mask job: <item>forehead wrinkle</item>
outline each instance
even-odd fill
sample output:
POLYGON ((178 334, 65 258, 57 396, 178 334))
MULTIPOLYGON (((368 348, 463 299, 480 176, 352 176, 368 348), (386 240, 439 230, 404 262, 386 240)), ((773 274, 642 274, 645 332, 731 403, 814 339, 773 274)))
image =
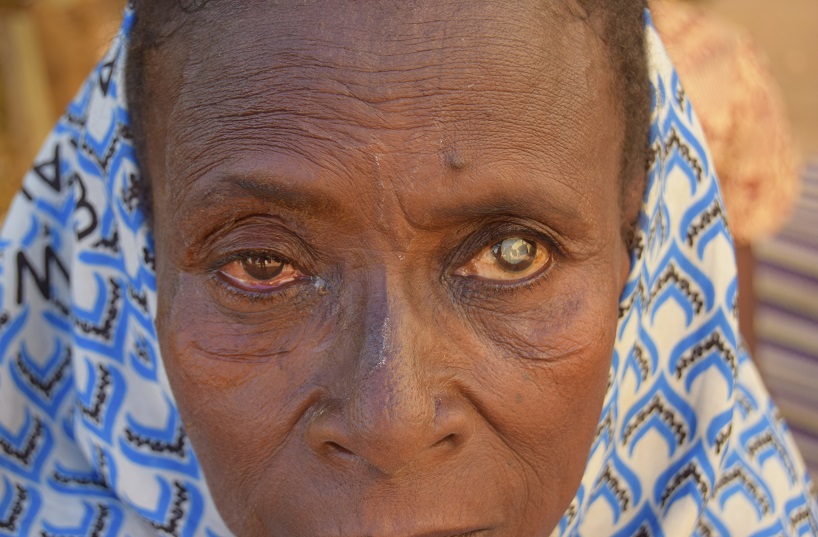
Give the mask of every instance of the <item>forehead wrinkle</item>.
POLYGON ((218 76, 189 77, 171 111, 171 125, 183 125, 187 123, 214 124, 219 128, 191 128, 180 141, 204 146, 210 134, 217 137, 244 136, 243 128, 253 129, 274 126, 285 132, 293 125, 307 128, 309 119, 324 122, 320 129, 303 129, 311 138, 333 140, 322 133, 325 128, 350 135, 353 127, 395 129, 402 124, 389 113, 401 113, 404 129, 407 118, 416 112, 414 126, 433 126, 442 116, 473 112, 475 116, 495 115, 503 108, 508 112, 517 109, 512 117, 527 117, 526 108, 552 107, 556 113, 549 116, 548 121, 559 120, 560 104, 570 102, 579 89, 574 87, 580 76, 558 68, 551 72, 563 72, 557 80, 542 81, 544 69, 532 66, 515 70, 516 65, 501 58, 488 64, 492 67, 505 63, 514 77, 492 77, 490 86, 477 83, 486 80, 468 71, 468 66, 455 64, 416 67, 409 77, 406 72, 370 73, 362 80, 356 74, 340 68, 268 65, 243 67, 241 62, 231 62, 226 71, 209 68, 208 73, 219 72, 218 76))
MULTIPOLYGON (((211 38, 200 47, 192 47, 185 69, 183 92, 174 109, 184 115, 188 111, 227 126, 234 118, 262 114, 259 124, 276 122, 275 114, 263 118, 265 112, 274 113, 276 97, 310 93, 351 99, 334 110, 325 108, 313 116, 323 119, 349 119, 344 114, 350 105, 362 104, 367 114, 361 114, 375 126, 386 126, 378 103, 410 111, 413 104, 428 114, 428 101, 443 94, 467 95, 484 103, 493 103, 499 99, 554 98, 546 92, 536 93, 546 85, 561 90, 570 89, 572 84, 546 80, 549 74, 571 73, 577 62, 544 53, 546 47, 533 46, 531 41, 516 36, 521 32, 489 37, 479 34, 440 37, 430 48, 428 31, 421 36, 408 35, 423 47, 418 50, 407 50, 403 42, 395 54, 371 44, 370 48, 342 46, 323 34, 331 34, 332 27, 317 36, 289 35, 295 27, 284 24, 284 36, 268 29, 262 42, 242 40, 240 36, 251 32, 242 32, 231 41, 237 41, 227 54, 211 38), (500 85, 490 90, 483 88, 469 95, 475 72, 486 74, 495 70, 492 83, 500 85), (198 98, 195 92, 186 100, 187 89, 198 86, 206 91, 207 99, 198 98), (560 62, 557 69, 544 69, 541 63, 560 62), (438 58, 427 58, 426 51, 439 53, 438 58), (466 59, 457 61, 458 51, 465 51, 466 59), (352 59, 342 54, 345 50, 354 52, 352 59), (409 59, 394 66, 395 58, 409 59), (470 39, 476 40, 478 44, 462 45, 470 39), (269 53, 270 47, 275 50, 273 63, 269 53), (480 41, 487 41, 489 46, 479 47, 480 41), (239 84, 243 92, 234 91, 239 84), (522 55, 523 61, 514 60, 522 55)), ((473 16, 472 20, 481 23, 501 24, 496 19, 473 16)), ((471 11, 457 14, 468 22, 471 11)), ((302 112, 290 109, 290 117, 296 117, 302 112)), ((209 130, 204 128, 200 133, 205 137, 209 130)), ((320 138, 320 133, 312 132, 311 136, 320 138)), ((526 17, 519 17, 527 24, 531 24, 526 17)), ((541 28, 534 35, 545 35, 541 28)), ((196 143, 204 141, 191 136, 196 143)), ((223 18, 214 23, 225 23, 223 18)), ((222 129, 228 134, 230 127, 222 129)))
MULTIPOLYGON (((267 36, 280 42, 296 41, 310 38, 322 47, 328 45, 338 51, 347 51, 363 55, 371 53, 378 57, 389 57, 393 49, 399 53, 436 50, 442 48, 438 43, 471 38, 484 39, 489 28, 493 31, 495 37, 520 35, 520 28, 528 29, 530 35, 538 35, 547 19, 552 18, 565 22, 555 16, 566 10, 539 0, 523 1, 510 1, 495 0, 491 2, 470 4, 465 8, 455 2, 421 2, 365 1, 352 3, 331 1, 304 3, 281 2, 277 8, 261 2, 228 3, 202 11, 196 15, 206 20, 203 35, 210 38, 214 24, 251 33, 253 29, 264 30, 253 37, 256 42, 267 36), (341 43, 338 38, 355 34, 354 47, 341 43), (279 23, 271 32, 268 23, 270 17, 279 23), (305 16, 310 22, 305 24, 305 16)), ((512 38, 514 49, 526 45, 531 39, 512 38)))
MULTIPOLYGON (((351 132, 348 123, 334 118, 316 118, 304 113, 292 119, 287 113, 246 112, 239 117, 213 116, 219 129, 197 129, 180 145, 179 154, 186 167, 175 175, 184 178, 181 188, 172 189, 180 195, 197 178, 221 163, 224 155, 272 151, 298 155, 319 168, 332 169, 333 174, 349 184, 355 184, 355 174, 371 175, 372 170, 354 168, 354 153, 368 154, 376 144, 380 151, 400 153, 407 150, 401 139, 421 138, 422 147, 435 148, 440 152, 434 157, 443 161, 447 143, 430 143, 435 136, 454 141, 468 154, 494 150, 497 163, 503 163, 505 153, 533 163, 544 158, 553 165, 550 170, 563 172, 550 178, 576 190, 570 177, 584 159, 576 158, 575 138, 560 137, 559 132, 569 132, 583 121, 578 110, 572 110, 569 96, 558 99, 543 98, 551 104, 550 122, 532 125, 528 113, 532 112, 532 103, 521 103, 514 117, 505 118, 502 131, 494 131, 488 146, 479 135, 481 118, 477 117, 464 121, 463 115, 479 116, 478 110, 452 106, 439 107, 438 119, 425 117, 419 123, 424 124, 431 122, 435 128, 427 133, 415 132, 416 125, 405 125, 389 129, 366 126, 351 132), (385 137, 393 139, 395 143, 384 142, 385 137), (525 136, 537 134, 533 141, 525 136), (475 139, 473 130, 476 126, 478 135, 475 139)), ((505 95, 493 94, 488 97, 496 101, 518 98, 517 94, 505 95)), ((409 175, 404 175, 396 180, 409 180, 409 175)), ((186 122, 176 122, 177 128, 186 122)))
POLYGON ((180 98, 191 97, 189 106, 201 106, 196 90, 208 93, 208 105, 246 110, 247 99, 310 92, 354 99, 366 104, 377 104, 417 97, 427 97, 436 93, 458 93, 478 87, 482 90, 536 96, 538 89, 549 86, 559 86, 558 82, 577 68, 577 61, 555 57, 536 61, 523 61, 505 54, 471 50, 478 53, 461 59, 448 54, 443 62, 436 58, 424 58, 401 65, 392 64, 366 67, 339 62, 318 64, 307 61, 291 64, 281 59, 278 53, 264 55, 256 61, 246 58, 224 64, 211 63, 206 71, 193 70, 186 75, 180 98), (545 69, 543 63, 558 63, 555 69, 545 69), (485 77, 491 77, 491 86, 485 89, 486 83, 485 77), (242 89, 241 93, 236 92, 237 83, 242 89))
MULTIPOLYGON (((542 154, 534 148, 520 148, 510 134, 524 129, 551 145, 551 153, 564 153, 570 140, 556 134, 575 130, 583 111, 570 109, 589 67, 570 55, 551 54, 516 35, 493 37, 485 55, 474 54, 476 46, 466 43, 470 39, 489 39, 485 36, 443 36, 434 47, 408 31, 403 39, 417 50, 370 50, 365 47, 339 47, 331 38, 290 40, 270 55, 266 44, 239 40, 245 49, 230 49, 224 54, 216 40, 205 41, 211 46, 191 48, 179 100, 174 103, 171 129, 175 129, 181 154, 190 176, 201 175, 216 166, 227 148, 249 151, 279 150, 297 153, 321 166, 316 155, 319 151, 322 159, 335 159, 335 169, 343 169, 337 159, 352 147, 366 147, 387 131, 398 133, 422 126, 443 132, 454 124, 492 119, 503 123, 504 131, 491 143, 530 152, 533 158, 542 154), (492 76, 492 88, 470 86, 474 79, 500 72, 509 76, 492 76), (532 124, 528 113, 537 108, 548 110, 542 123, 532 124), (436 63, 435 55, 448 48, 458 53, 447 56, 446 62, 436 63), (331 45, 337 48, 327 57, 331 45)), ((557 167, 571 166, 569 155, 551 155, 557 167)), ((558 32, 558 39, 581 40, 558 32)), ((268 30, 269 39, 281 37, 268 30)))
MULTIPOLYGON (((363 103, 353 97, 341 97, 323 92, 306 92, 300 89, 264 90, 253 88, 248 95, 220 91, 220 96, 205 99, 181 97, 169 123, 170 137, 177 147, 176 161, 189 169, 183 174, 189 176, 201 175, 232 150, 260 151, 267 149, 296 152, 311 160, 319 153, 324 159, 357 148, 366 148, 382 137, 431 128, 433 132, 455 130, 466 133, 485 122, 488 115, 493 116, 495 129, 502 123, 503 132, 495 132, 500 143, 509 134, 525 130, 543 140, 553 140, 564 125, 577 122, 582 110, 571 110, 571 86, 562 86, 564 95, 552 95, 550 91, 531 94, 511 90, 477 91, 396 98, 386 103, 363 103), (550 107, 546 120, 536 124, 530 122, 530 112, 550 107), (201 125, 215 125, 205 129, 201 125)), ((174 170, 173 175, 178 175, 182 170, 174 170)))
MULTIPOLYGON (((206 158, 206 153, 193 163, 183 159, 187 165, 179 167, 173 175, 174 180, 170 194, 172 201, 178 204, 204 179, 214 174, 228 178, 241 186, 243 177, 248 181, 244 185, 260 184, 265 178, 280 182, 286 179, 298 182, 307 178, 307 182, 317 185, 319 181, 315 170, 326 172, 326 177, 331 179, 333 188, 348 189, 354 187, 356 175, 371 173, 355 165, 356 158, 341 159, 345 156, 350 157, 350 152, 328 151, 326 146, 307 139, 300 138, 293 140, 286 138, 282 141, 264 139, 249 143, 242 136, 235 140, 222 140, 219 144, 219 150, 229 156, 225 158, 206 158), (282 171, 277 158, 282 156, 288 163, 294 157, 299 160, 299 175, 290 177, 282 171)), ((242 189, 248 194, 253 192, 252 187, 242 189)), ((256 190, 261 193, 264 189, 259 186, 256 190)))
MULTIPOLYGON (((412 84, 421 79, 439 80, 439 74, 449 66, 461 63, 482 71, 487 66, 499 71, 497 80, 508 78, 532 78, 546 73, 541 66, 554 56, 548 53, 550 42, 562 36, 548 30, 543 16, 526 16, 528 10, 520 9, 519 2, 510 2, 516 9, 502 13, 483 14, 486 8, 463 10, 440 19, 421 17, 419 21, 412 20, 412 16, 424 15, 428 9, 406 9, 407 16, 397 21, 367 14, 365 9, 354 10, 348 5, 331 19, 305 25, 298 19, 299 11, 278 10, 282 20, 271 30, 265 17, 253 16, 254 11, 248 9, 244 18, 219 16, 198 27, 204 33, 191 53, 200 58, 196 72, 229 79, 231 68, 240 77, 253 78, 252 65, 263 65, 265 74, 276 77, 278 68, 297 68, 311 81, 329 78, 321 69, 327 67, 355 75, 360 82, 358 90, 377 87, 382 92, 398 87, 404 81, 387 76, 391 72, 403 77, 415 69, 432 71, 409 80, 412 84), (241 28, 227 46, 212 39, 214 30, 210 24, 241 28), (251 31, 260 24, 265 25, 258 33, 251 31), (270 50, 274 51, 275 64, 270 61, 270 50), (225 70, 213 68, 221 62, 225 70)), ((282 73, 293 82, 299 79, 299 72, 282 73)), ((355 81, 347 80, 346 85, 352 87, 355 81)))
MULTIPOLYGON (((295 123, 282 114, 276 115, 275 124, 264 114, 225 120, 222 124, 228 125, 213 133, 203 129, 177 145, 177 165, 170 175, 176 178, 178 187, 171 190, 181 194, 186 186, 224 162, 236 158, 252 158, 252 154, 279 153, 296 155, 320 169, 332 170, 333 175, 350 182, 355 182, 355 175, 371 175, 372 169, 355 167, 357 154, 369 160, 374 152, 402 154, 406 158, 431 152, 434 159, 444 162, 447 148, 454 144, 458 146, 461 154, 466 156, 492 150, 499 164, 506 160, 503 155, 533 162, 546 158, 553 169, 571 173, 584 159, 576 158, 578 148, 559 135, 560 124, 532 126, 523 115, 505 120, 501 131, 493 130, 488 140, 481 136, 480 118, 462 120, 463 109, 440 109, 440 121, 424 119, 420 123, 432 122, 432 128, 425 131, 412 124, 387 129, 366 127, 351 131, 345 122, 299 118, 295 123), (451 120, 453 116, 461 116, 460 120, 451 120)), ((558 115, 567 123, 582 119, 570 110, 565 110, 558 115)), ((183 136, 188 129, 175 134, 183 136)))

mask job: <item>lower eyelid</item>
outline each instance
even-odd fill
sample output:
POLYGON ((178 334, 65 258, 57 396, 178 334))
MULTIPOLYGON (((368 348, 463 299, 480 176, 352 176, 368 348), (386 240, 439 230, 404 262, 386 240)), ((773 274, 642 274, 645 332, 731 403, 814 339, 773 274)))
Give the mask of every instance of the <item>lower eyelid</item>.
POLYGON ((486 280, 479 280, 475 278, 458 278, 450 283, 456 301, 470 308, 495 310, 491 304, 498 300, 505 304, 514 304, 509 299, 527 296, 526 292, 536 291, 542 286, 548 285, 555 267, 553 263, 541 273, 531 278, 515 282, 501 282, 486 280))
MULTIPOLYGON (((514 272, 507 272, 513 277, 507 278, 496 278, 482 277, 474 271, 472 266, 492 256, 492 250, 499 242, 495 243, 482 249, 465 264, 457 268, 453 273, 455 276, 479 278, 485 281, 506 281, 510 282, 527 279, 531 275, 514 277, 514 272), (457 274, 462 271, 466 273, 457 274)), ((554 248, 549 244, 544 244, 542 240, 524 239, 535 243, 537 247, 537 257, 544 253, 546 259, 538 261, 544 263, 541 267, 533 271, 532 274, 540 270, 547 270, 554 260, 554 248)), ((504 269, 496 269, 501 272, 504 269)))
MULTIPOLYGON (((289 264, 286 264, 280 273, 272 278, 270 280, 282 279, 283 281, 267 285, 265 285, 265 280, 256 280, 259 287, 265 287, 274 288, 284 286, 305 276, 299 271, 289 264)), ((220 268, 216 272, 222 275, 223 278, 233 282, 240 286, 242 284, 249 286, 253 284, 248 284, 241 279, 233 275, 228 273, 220 268)))
POLYGON ((306 277, 290 281, 270 290, 256 291, 242 288, 228 281, 225 275, 217 270, 211 272, 208 278, 221 297, 220 301, 226 301, 229 308, 239 310, 248 304, 260 304, 292 299, 298 292, 299 284, 302 280, 306 284, 314 278, 306 277))
POLYGON ((488 279, 477 276, 458 276, 453 274, 448 280, 458 295, 463 297, 469 302, 475 302, 483 299, 503 296, 532 289, 547 283, 558 264, 552 256, 549 261, 541 271, 517 280, 504 280, 488 279))

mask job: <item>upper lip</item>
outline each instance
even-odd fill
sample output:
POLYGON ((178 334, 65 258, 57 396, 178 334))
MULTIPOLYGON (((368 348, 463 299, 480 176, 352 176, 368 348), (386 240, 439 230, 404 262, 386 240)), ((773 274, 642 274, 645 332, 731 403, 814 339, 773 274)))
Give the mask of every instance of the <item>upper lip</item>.
POLYGON ((493 527, 485 526, 475 526, 467 528, 432 530, 406 530, 390 531, 385 533, 371 530, 361 533, 357 531, 349 535, 359 536, 363 535, 379 537, 383 536, 392 537, 479 537, 483 536, 483 532, 489 531, 493 527))
MULTIPOLYGON (((471 536, 478 537, 483 534, 481 533, 491 528, 483 527, 473 527, 469 529, 447 529, 431 531, 425 531, 420 533, 402 532, 392 534, 390 531, 390 537, 473 537, 471 536)), ((366 533, 366 535, 382 535, 378 533, 366 533)))
POLYGON ((462 529, 433 531, 420 534, 414 534, 410 536, 412 537, 470 537, 474 534, 476 536, 489 528, 481 527, 480 528, 462 529))

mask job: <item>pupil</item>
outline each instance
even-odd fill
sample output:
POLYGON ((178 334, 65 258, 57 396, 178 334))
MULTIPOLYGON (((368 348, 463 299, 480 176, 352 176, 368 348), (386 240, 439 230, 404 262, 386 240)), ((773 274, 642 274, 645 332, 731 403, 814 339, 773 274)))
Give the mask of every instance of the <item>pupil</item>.
POLYGON ((505 270, 516 272, 520 272, 529 268, 535 260, 536 252, 536 244, 530 241, 520 238, 509 238, 495 245, 494 252, 499 265, 505 270))
POLYGON ((271 279, 281 273, 284 267, 284 262, 272 256, 253 256, 245 259, 242 263, 243 268, 248 275, 254 279, 262 281, 271 279))

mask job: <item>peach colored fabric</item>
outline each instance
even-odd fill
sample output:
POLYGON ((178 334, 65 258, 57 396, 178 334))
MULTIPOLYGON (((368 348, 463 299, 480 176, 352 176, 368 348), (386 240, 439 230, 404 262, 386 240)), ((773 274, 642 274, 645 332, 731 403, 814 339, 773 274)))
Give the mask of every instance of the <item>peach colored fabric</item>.
POLYGON ((710 147, 721 184, 730 226, 737 243, 747 244, 774 233, 786 220, 799 191, 798 160, 777 88, 765 65, 762 56, 745 33, 710 14, 706 9, 670 0, 656 0, 651 2, 654 23, 676 65, 686 92, 698 113, 710 147))

